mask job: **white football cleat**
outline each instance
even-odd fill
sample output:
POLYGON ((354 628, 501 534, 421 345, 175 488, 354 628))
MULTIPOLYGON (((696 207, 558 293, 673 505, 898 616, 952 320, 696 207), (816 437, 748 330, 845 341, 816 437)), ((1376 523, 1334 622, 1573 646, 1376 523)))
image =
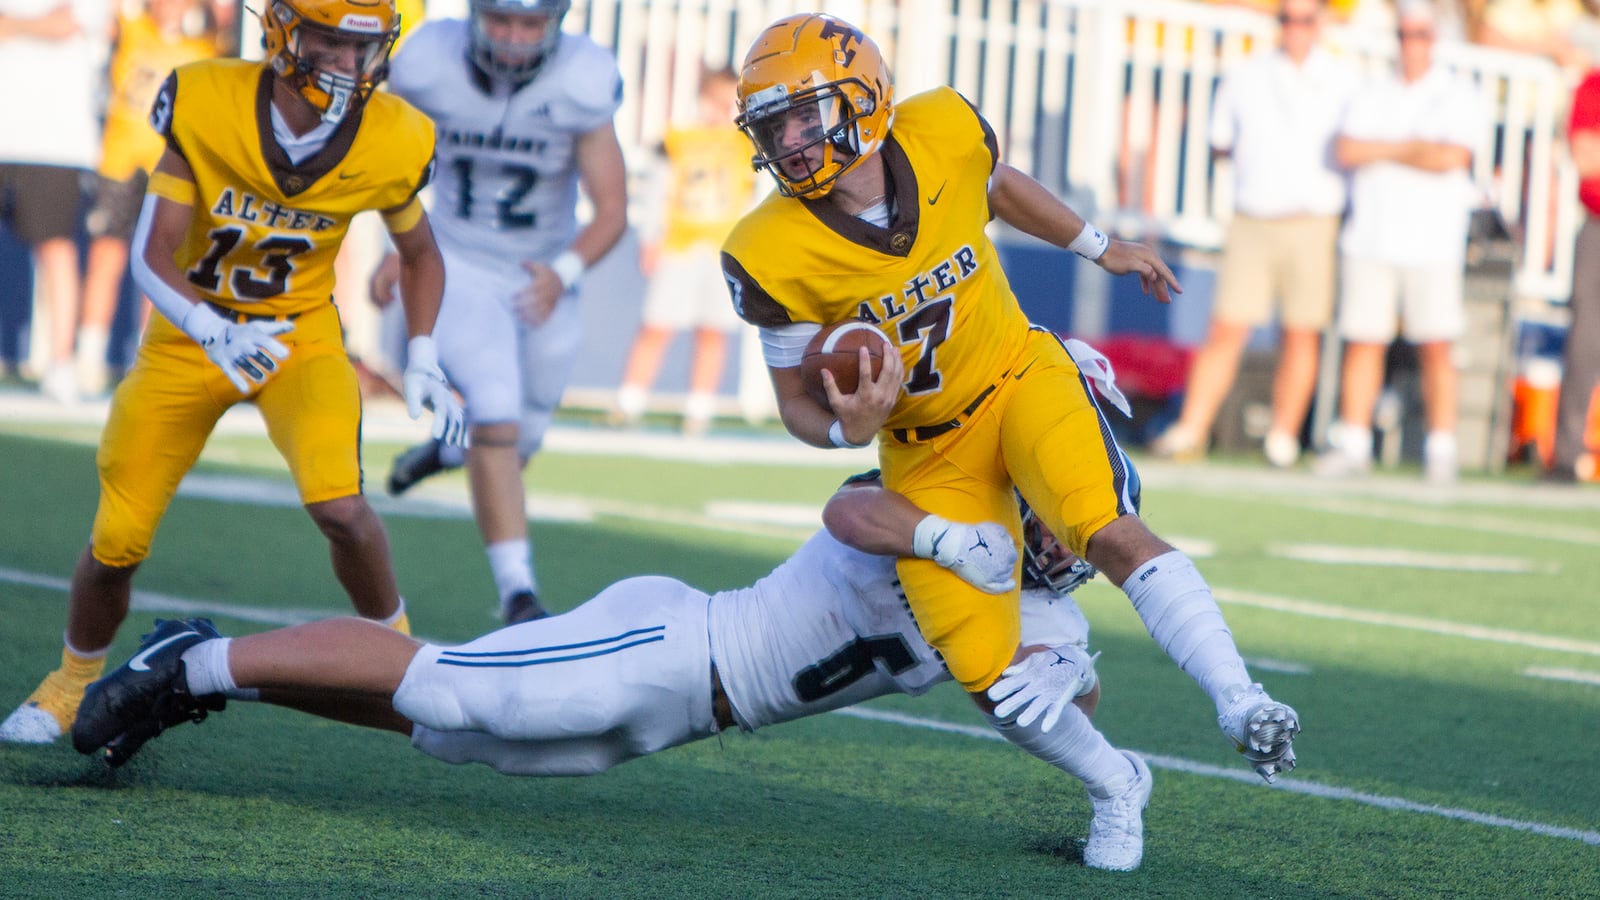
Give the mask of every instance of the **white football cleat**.
POLYGON ((1292 746, 1293 738, 1301 731, 1297 713, 1288 705, 1273 700, 1258 683, 1254 683, 1233 698, 1218 719, 1219 726, 1258 773, 1270 784, 1278 773, 1289 771, 1295 767, 1295 756, 1292 746))
POLYGON ((60 725, 53 715, 33 704, 29 703, 18 707, 0 725, 0 742, 7 743, 38 744, 51 744, 63 734, 60 725))
POLYGON ((1105 799, 1091 798, 1093 811, 1088 840, 1084 850, 1084 864, 1088 867, 1112 871, 1130 871, 1138 868, 1142 860, 1143 846, 1142 812, 1147 805, 1153 788, 1153 779, 1147 764, 1137 754, 1122 749, 1122 754, 1129 760, 1135 771, 1135 777, 1119 795, 1105 799))

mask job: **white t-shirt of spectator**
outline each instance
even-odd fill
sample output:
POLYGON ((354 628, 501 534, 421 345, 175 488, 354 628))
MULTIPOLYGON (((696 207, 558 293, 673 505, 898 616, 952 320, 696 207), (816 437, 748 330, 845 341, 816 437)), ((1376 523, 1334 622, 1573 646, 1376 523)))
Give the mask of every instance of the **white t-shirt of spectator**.
MULTIPOLYGON (((1463 264, 1469 216, 1477 198, 1468 168, 1434 172, 1388 161, 1361 166, 1352 175, 1351 210, 1341 237, 1341 250, 1350 257, 1399 265, 1455 266, 1463 264)), ((1471 83, 1436 65, 1419 80, 1408 84, 1395 72, 1380 77, 1361 92, 1351 106, 1341 133, 1356 139, 1393 141, 1418 140, 1476 148, 1488 125, 1484 103, 1471 83)))
POLYGON ((1355 68, 1318 47, 1309 54, 1302 65, 1296 65, 1278 49, 1249 57, 1223 76, 1215 96, 1209 137, 1212 148, 1232 151, 1235 207, 1240 214, 1271 219, 1293 215, 1337 215, 1343 211, 1346 199, 1346 176, 1334 164, 1333 143, 1359 82, 1355 68))
MULTIPOLYGON (((98 161, 100 134, 97 106, 105 56, 109 7, 106 0, 69 0, 79 31, 67 40, 50 41, 29 37, 11 37, 0 41, 0 85, 7 85, 0 98, 0 162, 54 165, 93 169, 98 161)), ((38 18, 61 4, 61 0, 0 0, 0 14, 21 18, 38 18)))

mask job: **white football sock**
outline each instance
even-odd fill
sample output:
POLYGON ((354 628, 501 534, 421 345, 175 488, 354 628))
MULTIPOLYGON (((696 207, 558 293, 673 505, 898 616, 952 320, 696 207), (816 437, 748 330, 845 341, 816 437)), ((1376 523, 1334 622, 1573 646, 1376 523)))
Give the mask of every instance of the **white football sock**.
POLYGON ((648 399, 647 391, 641 387, 625 385, 619 389, 617 398, 618 410, 624 415, 631 418, 640 417, 645 411, 648 399))
POLYGON ((695 419, 708 421, 713 418, 716 408, 716 397, 708 393, 693 392, 687 396, 685 406, 685 416, 689 419, 695 419))
POLYGON ((530 541, 524 539, 503 541, 487 545, 486 552, 499 597, 502 604, 513 594, 523 590, 530 590, 537 594, 537 585, 532 566, 530 541))
POLYGON ((397 608, 393 613, 381 620, 382 624, 392 627, 396 625, 406 614, 406 604, 403 597, 397 597, 397 608))
POLYGON ((1250 683, 1250 677, 1209 587, 1190 559, 1179 550, 1160 555, 1138 568, 1122 587, 1153 639, 1185 672, 1197 682, 1221 712, 1233 694, 1250 683))
POLYGON ((991 714, 985 715, 990 723, 1005 739, 1045 762, 1074 776, 1083 782, 1093 797, 1104 799, 1122 792, 1137 774, 1127 757, 1115 749, 1094 726, 1087 715, 1073 703, 1063 710, 1054 728, 1048 734, 1042 731, 1043 715, 1027 726, 1019 726, 1014 718, 999 720, 991 714))
POLYGON ((189 693, 197 697, 237 690, 238 686, 231 673, 228 660, 232 638, 217 638, 200 642, 184 652, 182 658, 185 668, 186 685, 189 693))

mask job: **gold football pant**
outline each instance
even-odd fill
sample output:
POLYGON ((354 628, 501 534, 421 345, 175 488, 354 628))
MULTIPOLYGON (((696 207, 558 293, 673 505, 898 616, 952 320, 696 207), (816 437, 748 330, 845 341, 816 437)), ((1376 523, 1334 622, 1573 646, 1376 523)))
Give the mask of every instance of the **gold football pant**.
MULTIPOLYGON (((886 487, 898 491, 923 508, 951 520, 971 523, 993 521, 1006 525, 1020 546, 1020 520, 1013 483, 1060 541, 1081 556, 1090 537, 1118 517, 1135 512, 1129 492, 1129 467, 1081 374, 1058 339, 1045 331, 1033 331, 1015 365, 998 378, 987 401, 957 427, 926 441, 901 442, 887 433, 880 435, 880 458, 886 487)), ((1017 593, 1000 596, 985 594, 929 559, 900 559, 897 569, 923 636, 941 653, 954 678, 971 692, 988 688, 1011 661, 1020 642, 1020 613, 1017 593)))
POLYGON ((154 315, 133 367, 116 391, 97 456, 101 492, 91 540, 92 555, 103 564, 118 567, 133 565, 147 557, 154 534, 182 478, 193 465, 221 415, 234 404, 248 400, 258 405, 270 438, 288 464, 304 503, 309 504, 361 493, 359 450, 361 403, 356 375, 344 349, 337 310, 331 303, 295 318, 295 329, 277 338, 291 353, 249 397, 240 394, 221 369, 209 361, 202 349, 160 314, 154 315))

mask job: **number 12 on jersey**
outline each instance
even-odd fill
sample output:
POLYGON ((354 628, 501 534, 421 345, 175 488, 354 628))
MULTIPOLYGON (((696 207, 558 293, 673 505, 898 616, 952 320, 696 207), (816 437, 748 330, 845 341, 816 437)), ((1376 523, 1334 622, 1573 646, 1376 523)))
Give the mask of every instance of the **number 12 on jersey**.
POLYGON ((476 176, 505 183, 495 200, 495 225, 502 230, 532 229, 537 223, 537 216, 530 203, 525 203, 539 181, 539 171, 529 166, 506 162, 484 165, 490 170, 487 174, 478 169, 478 160, 468 157, 460 157, 451 161, 450 167, 459 181, 455 214, 462 219, 471 220, 475 201, 476 176))

